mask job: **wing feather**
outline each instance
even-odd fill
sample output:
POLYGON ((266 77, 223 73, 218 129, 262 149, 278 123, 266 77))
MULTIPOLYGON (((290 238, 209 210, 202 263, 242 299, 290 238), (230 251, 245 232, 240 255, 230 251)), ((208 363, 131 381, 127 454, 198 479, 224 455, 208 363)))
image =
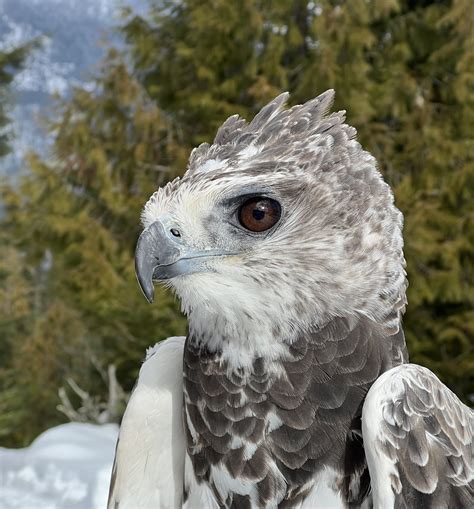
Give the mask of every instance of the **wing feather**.
POLYGON ((185 438, 182 420, 182 370, 184 337, 173 337, 161 342, 148 352, 147 358, 142 366, 137 383, 128 403, 121 425, 112 474, 108 504, 108 509, 146 509, 151 508, 174 509, 182 506, 182 501, 184 482, 185 438))
POLYGON ((413 364, 404 364, 385 372, 373 385, 369 391, 362 411, 362 428, 365 450, 372 482, 375 507, 474 507, 474 450, 473 446, 474 424, 474 412, 461 402, 429 369, 413 364))

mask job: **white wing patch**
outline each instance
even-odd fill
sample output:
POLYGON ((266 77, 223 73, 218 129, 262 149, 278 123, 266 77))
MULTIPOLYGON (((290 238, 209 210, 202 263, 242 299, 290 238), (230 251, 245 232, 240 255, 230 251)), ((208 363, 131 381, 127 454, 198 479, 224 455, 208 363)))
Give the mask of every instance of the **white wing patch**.
POLYGON ((369 391, 364 404, 363 409, 362 432, 366 457, 369 468, 370 475, 375 507, 383 507, 383 503, 388 508, 393 507, 395 498, 390 481, 391 477, 396 474, 395 462, 386 456, 380 448, 376 446, 378 440, 380 435, 380 424, 383 420, 382 409, 381 402, 385 396, 384 392, 386 389, 383 382, 390 370, 379 377, 379 379, 374 383, 369 391))
POLYGON ((173 509, 181 507, 182 503, 185 450, 185 438, 182 420, 182 372, 184 337, 172 337, 147 350, 147 357, 141 368, 136 387, 133 391, 122 421, 115 457, 108 505, 108 509, 173 509))
POLYGON ((474 412, 461 402, 430 370, 414 364, 405 364, 391 369, 380 376, 370 389, 363 407, 362 420, 362 430, 365 450, 370 473, 375 507, 414 506, 459 507, 474 507, 474 412))

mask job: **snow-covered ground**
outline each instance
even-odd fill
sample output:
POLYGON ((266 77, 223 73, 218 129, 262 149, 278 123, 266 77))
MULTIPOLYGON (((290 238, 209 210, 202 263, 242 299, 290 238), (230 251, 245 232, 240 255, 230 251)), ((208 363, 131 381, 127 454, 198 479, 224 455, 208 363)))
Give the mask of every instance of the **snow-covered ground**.
POLYGON ((29 447, 22 449, 10 449, 0 448, 0 509, 105 509, 107 500, 108 489, 118 431, 118 426, 113 424, 99 425, 76 423, 69 423, 49 429, 37 438, 29 447))

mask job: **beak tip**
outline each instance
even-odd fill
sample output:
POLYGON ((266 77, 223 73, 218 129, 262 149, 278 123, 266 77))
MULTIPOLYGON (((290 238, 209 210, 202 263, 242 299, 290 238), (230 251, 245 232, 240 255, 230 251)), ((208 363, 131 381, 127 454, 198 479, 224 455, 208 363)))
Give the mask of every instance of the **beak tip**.
POLYGON ((136 275, 137 281, 142 292, 148 303, 153 303, 154 297, 154 288, 151 274, 149 274, 145 270, 145 274, 136 266, 136 275))
POLYGON ((135 253, 135 271, 138 283, 148 303, 153 303, 154 299, 154 291, 153 276, 159 260, 164 264, 172 255, 176 255, 177 249, 174 244, 170 244, 163 225, 158 220, 146 228, 141 234, 137 242, 135 253))
POLYGON ((137 273, 137 279, 141 290, 148 303, 153 303, 154 299, 154 288, 152 280, 142 279, 137 273))
POLYGON ((151 304, 152 304, 154 300, 154 294, 152 291, 151 293, 145 294, 144 294, 146 299, 150 305, 151 304))

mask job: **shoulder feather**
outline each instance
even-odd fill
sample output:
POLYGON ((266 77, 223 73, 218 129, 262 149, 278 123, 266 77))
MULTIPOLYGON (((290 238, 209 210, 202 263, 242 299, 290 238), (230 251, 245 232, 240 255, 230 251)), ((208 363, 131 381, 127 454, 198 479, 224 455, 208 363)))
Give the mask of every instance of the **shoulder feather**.
POLYGON ((109 494, 108 509, 121 509, 159 507, 164 509, 181 507, 182 502, 185 448, 185 440, 182 421, 182 372, 184 337, 172 337, 148 349, 146 359, 141 368, 137 383, 128 403, 122 422, 117 444, 109 494))
POLYGON ((398 507, 422 507, 435 505, 441 507, 474 507, 474 451, 473 447, 474 421, 474 412, 461 402, 429 369, 413 364, 405 364, 392 369, 383 374, 370 389, 363 407, 362 427, 364 443, 374 494, 375 505, 383 500, 385 505, 389 499, 398 507))

